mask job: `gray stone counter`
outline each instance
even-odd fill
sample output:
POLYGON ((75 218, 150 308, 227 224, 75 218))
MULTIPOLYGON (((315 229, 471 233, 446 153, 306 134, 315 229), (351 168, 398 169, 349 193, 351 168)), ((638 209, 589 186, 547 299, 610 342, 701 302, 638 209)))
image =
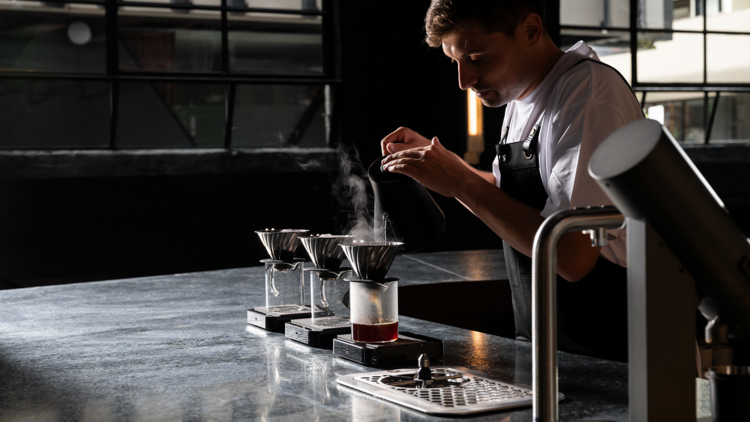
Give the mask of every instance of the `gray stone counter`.
POLYGON ((502 250, 483 250, 477 251, 441 252, 397 256, 388 273, 389 276, 400 278, 399 284, 403 286, 429 284, 445 282, 497 280, 508 280, 507 273, 502 250))
MULTIPOLYGON (((246 326, 246 308, 264 304, 262 267, 0 291, 0 421, 230 421, 251 420, 276 421, 425 421, 437 419, 368 396, 336 384, 339 375, 373 371, 366 367, 333 357, 330 350, 310 348, 287 339, 282 335, 246 326)), ((627 421, 627 365, 560 353, 560 389, 568 398, 560 404, 561 420, 590 420, 627 421)), ((501 380, 530 386, 530 345, 503 338, 405 317, 400 320, 400 329, 445 339, 446 364, 462 366, 490 374, 501 380)), ((500 256, 497 251, 451 254, 428 254, 399 258, 392 271, 393 276, 412 276, 415 283, 450 280, 443 272, 454 273, 452 281, 477 278, 482 271, 473 272, 472 267, 491 269, 493 256, 500 256)), ((530 407, 460 419, 488 421, 530 421, 530 407)))

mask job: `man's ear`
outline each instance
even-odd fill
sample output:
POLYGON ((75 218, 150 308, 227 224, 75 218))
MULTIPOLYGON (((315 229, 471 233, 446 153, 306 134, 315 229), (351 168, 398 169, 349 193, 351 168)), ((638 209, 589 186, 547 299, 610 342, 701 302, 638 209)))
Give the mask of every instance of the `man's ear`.
POLYGON ((521 25, 522 37, 530 48, 533 48, 540 43, 544 35, 544 31, 541 17, 535 13, 529 13, 524 19, 521 25))

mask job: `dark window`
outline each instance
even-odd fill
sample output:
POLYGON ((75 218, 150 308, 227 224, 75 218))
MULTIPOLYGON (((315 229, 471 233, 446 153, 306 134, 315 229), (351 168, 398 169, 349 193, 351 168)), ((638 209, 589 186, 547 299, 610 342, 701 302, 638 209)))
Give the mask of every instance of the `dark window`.
POLYGON ((83 0, 79 3, 50 0, 44 2, 0 0, 0 122, 5 133, 0 139, 0 149, 149 148, 216 148, 276 146, 324 146, 330 144, 331 94, 339 82, 333 2, 328 0, 83 0))

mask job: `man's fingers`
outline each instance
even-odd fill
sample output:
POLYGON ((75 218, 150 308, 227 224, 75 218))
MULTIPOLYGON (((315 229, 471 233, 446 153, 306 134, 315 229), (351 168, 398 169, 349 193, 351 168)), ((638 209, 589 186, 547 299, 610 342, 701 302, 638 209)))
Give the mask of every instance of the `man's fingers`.
POLYGON ((412 130, 405 127, 399 127, 398 129, 391 133, 381 140, 381 152, 385 155, 407 149, 422 146, 429 145, 430 141, 412 130), (390 146, 395 144, 395 147, 390 146), (391 148, 396 148, 395 151, 391 148))
POLYGON ((419 147, 415 148, 405 149, 397 153, 391 154, 391 157, 398 159, 399 158, 422 158, 424 154, 423 153, 426 147, 419 147))
POLYGON ((390 145, 394 144, 408 143, 408 139, 410 135, 411 130, 407 128, 403 127, 399 127, 399 128, 386 136, 381 142, 381 150, 384 155, 386 155, 390 152, 390 145))
POLYGON ((403 142, 403 141, 399 136, 394 133, 391 133, 382 140, 381 141, 381 151, 383 155, 387 155, 389 152, 389 147, 394 143, 399 142, 403 142))
POLYGON ((387 155, 391 153, 390 152, 391 145, 394 145, 394 143, 390 142, 386 142, 386 140, 383 140, 381 143, 381 151, 383 155, 387 155))
POLYGON ((414 178, 418 173, 418 169, 408 164, 400 162, 395 162, 387 167, 387 171, 394 173, 404 174, 405 175, 414 178))
POLYGON ((391 143, 387 145, 387 147, 388 153, 393 154, 410 148, 407 144, 401 143, 391 143))
POLYGON ((425 148, 425 146, 416 146, 412 144, 400 141, 392 141, 394 142, 387 143, 384 148, 385 148, 384 153, 387 154, 392 154, 404 151, 411 150, 421 150, 425 148))
POLYGON ((389 156, 388 160, 383 164, 383 168, 389 171, 393 166, 402 165, 406 164, 413 165, 416 160, 415 157, 397 157, 389 156))
POLYGON ((393 153, 389 155, 380 162, 384 166, 390 163, 402 159, 420 159, 424 157, 423 151, 424 151, 426 147, 420 147, 418 148, 405 149, 399 152, 393 153))

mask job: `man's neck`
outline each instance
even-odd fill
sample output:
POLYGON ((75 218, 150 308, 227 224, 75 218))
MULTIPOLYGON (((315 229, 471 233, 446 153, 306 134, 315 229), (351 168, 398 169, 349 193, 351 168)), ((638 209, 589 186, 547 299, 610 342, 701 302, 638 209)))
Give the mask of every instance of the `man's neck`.
POLYGON ((549 36, 545 36, 541 42, 540 49, 530 58, 533 66, 534 74, 528 86, 520 96, 515 100, 522 100, 532 93, 542 82, 551 71, 559 60, 564 54, 552 41, 549 36))

